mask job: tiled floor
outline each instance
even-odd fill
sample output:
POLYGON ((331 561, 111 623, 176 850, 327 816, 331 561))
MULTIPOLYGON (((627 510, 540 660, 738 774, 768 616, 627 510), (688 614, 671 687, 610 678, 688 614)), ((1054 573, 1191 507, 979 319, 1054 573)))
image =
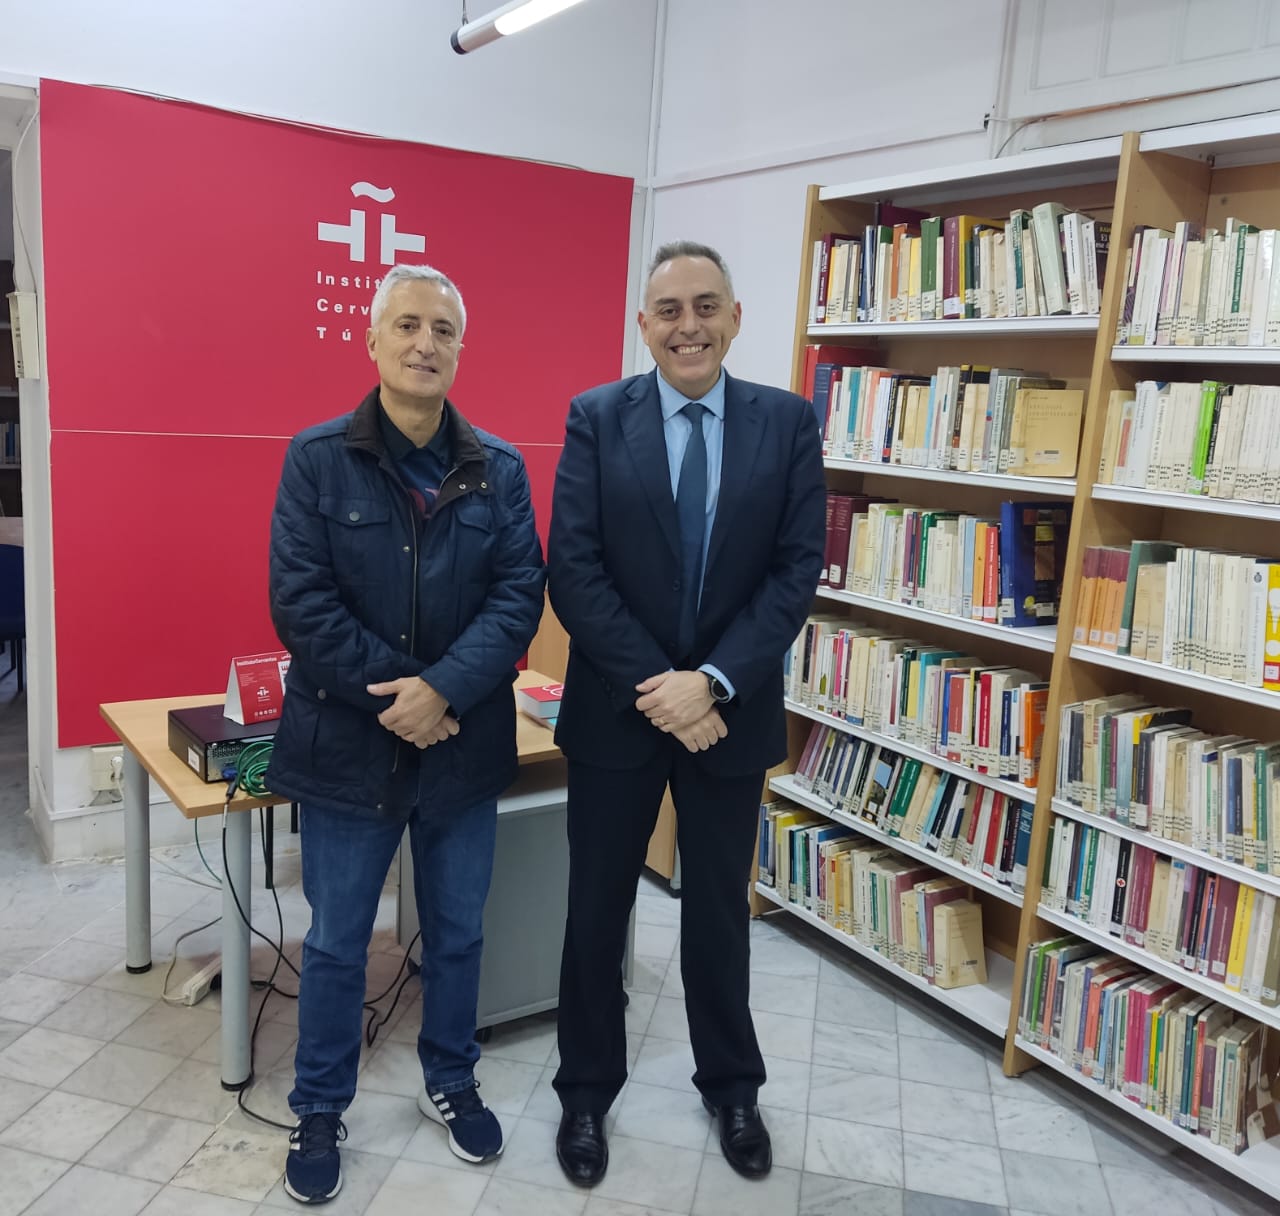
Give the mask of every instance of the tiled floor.
MULTIPOLYGON (((1164 1137, 1135 1142, 1124 1133, 1143 1131, 1043 1070, 1013 1081, 1000 1074, 996 1044, 782 914, 754 924, 753 1008, 770 1078, 760 1097, 775 1141, 775 1168, 765 1182, 748 1183, 728 1170, 693 1088, 678 962, 678 904, 658 885, 643 880, 638 895, 635 981, 628 1016, 634 1072, 611 1116, 611 1165, 603 1184, 588 1193, 567 1185, 555 1162, 554 1019, 543 1015, 496 1030, 478 1069, 484 1094, 503 1119, 508 1145, 500 1162, 477 1169, 450 1156, 441 1129, 415 1110, 415 1002, 402 1011, 366 1058, 344 1155, 345 1187, 325 1212, 379 1216, 644 1216, 645 1212, 722 1216, 988 1216, 1007 1211, 1072 1216, 1261 1213, 1266 1207, 1191 1156, 1172 1155, 1164 1137)), ((164 967, 134 978, 123 971, 123 871, 120 863, 45 865, 25 813, 22 706, 10 680, 0 684, 0 1216, 250 1216, 294 1208, 280 1186, 286 1137, 246 1118, 218 1084, 216 996, 192 1009, 160 1001, 164 967)), ((177 875, 210 881, 192 847, 156 852, 176 873, 154 869, 155 959, 166 960, 178 935, 218 915, 220 896, 177 875)), ((284 1121, 296 1024, 293 1004, 273 998, 258 1039, 252 1108, 284 1121)), ((291 840, 276 838, 287 949, 294 955, 307 921, 291 840)), ((399 966, 388 892, 371 962, 370 990, 381 992, 399 966)), ((171 987, 218 949, 216 928, 183 941, 171 987)), ((254 920, 271 934, 276 924, 258 872, 254 920)), ((266 973, 269 955, 260 949, 254 973, 266 973)))

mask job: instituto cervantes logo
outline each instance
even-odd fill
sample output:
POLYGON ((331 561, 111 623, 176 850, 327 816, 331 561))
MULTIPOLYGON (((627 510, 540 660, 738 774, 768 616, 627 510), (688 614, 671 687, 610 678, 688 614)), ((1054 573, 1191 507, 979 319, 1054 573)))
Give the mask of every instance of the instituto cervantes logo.
MULTIPOLYGON (((348 262, 354 264, 347 273, 328 273, 322 268, 316 269, 316 285, 322 289, 354 289, 362 294, 347 300, 334 298, 335 293, 324 291, 316 297, 315 310, 327 319, 333 317, 333 324, 316 324, 318 339, 325 340, 331 330, 344 341, 352 341, 351 320, 367 326, 370 310, 369 292, 375 291, 382 278, 375 272, 360 273, 359 266, 367 266, 372 257, 371 238, 376 241, 378 262, 383 267, 393 266, 402 254, 425 253, 426 235, 399 231, 397 215, 388 211, 374 212, 372 218, 369 210, 351 207, 347 223, 319 221, 317 225, 317 240, 323 244, 345 248, 348 262)), ((367 181, 358 181, 350 187, 353 198, 367 198, 385 206, 396 198, 392 187, 379 187, 367 181)))

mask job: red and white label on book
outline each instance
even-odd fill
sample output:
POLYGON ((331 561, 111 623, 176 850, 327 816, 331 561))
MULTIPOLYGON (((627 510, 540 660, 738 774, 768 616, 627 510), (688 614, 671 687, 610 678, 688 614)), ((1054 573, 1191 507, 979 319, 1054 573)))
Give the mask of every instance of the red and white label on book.
POLYGON ((290 655, 286 650, 233 658, 231 662, 224 714, 233 721, 245 725, 277 719, 281 714, 284 694, 284 680, 290 664, 290 655))

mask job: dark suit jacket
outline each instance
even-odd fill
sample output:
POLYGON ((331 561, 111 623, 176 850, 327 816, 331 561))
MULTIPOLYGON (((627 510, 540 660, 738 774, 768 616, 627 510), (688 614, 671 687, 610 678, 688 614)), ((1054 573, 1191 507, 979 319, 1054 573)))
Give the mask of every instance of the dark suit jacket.
POLYGON ((738 693, 722 711, 729 735, 700 756, 709 770, 724 775, 746 775, 780 762, 787 752, 782 693, 782 659, 809 614, 824 558, 825 494, 820 438, 810 404, 792 393, 726 377, 722 475, 717 510, 708 550, 694 653, 675 654, 681 600, 679 527, 672 491, 655 372, 591 389, 572 400, 556 480, 548 548, 549 589, 553 607, 572 639, 556 741, 570 759, 607 768, 636 768, 654 757, 664 738, 635 707, 635 684, 668 668, 712 664, 725 673, 738 693))

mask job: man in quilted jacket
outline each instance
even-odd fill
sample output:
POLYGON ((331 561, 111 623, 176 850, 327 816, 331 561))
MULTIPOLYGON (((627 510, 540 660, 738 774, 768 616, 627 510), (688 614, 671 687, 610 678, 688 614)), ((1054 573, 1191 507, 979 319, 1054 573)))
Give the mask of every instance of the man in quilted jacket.
POLYGON ((342 1187, 338 1144, 347 1135, 341 1116, 356 1094, 368 946, 386 874, 408 825, 422 938, 423 1021, 417 1044, 425 1085, 418 1104, 425 1115, 445 1125, 453 1153, 470 1162, 488 1161, 503 1151, 502 1129, 479 1095, 473 1074, 483 912, 492 870, 498 795, 517 775, 513 669, 534 636, 542 610, 545 573, 523 460, 512 446, 470 424, 447 397, 458 367, 467 314, 458 288, 438 269, 404 265, 391 268, 375 293, 366 343, 380 382, 352 412, 300 432, 288 449, 271 526, 270 595, 273 623, 293 659, 267 781, 272 791, 300 802, 303 886, 313 917, 303 948, 292 1108, 298 1119, 286 1165, 285 1190, 302 1203, 324 1203, 342 1187))

